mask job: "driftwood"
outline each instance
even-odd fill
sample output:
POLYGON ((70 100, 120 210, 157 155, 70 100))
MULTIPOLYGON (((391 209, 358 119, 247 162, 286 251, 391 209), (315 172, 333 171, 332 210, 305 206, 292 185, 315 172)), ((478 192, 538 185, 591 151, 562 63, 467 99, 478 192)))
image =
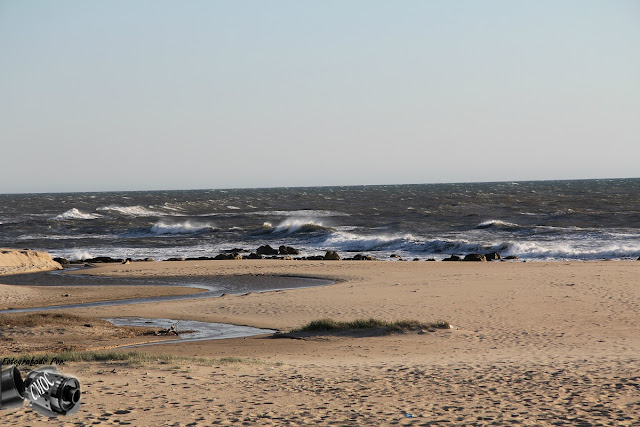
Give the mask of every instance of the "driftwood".
POLYGON ((158 336, 179 335, 179 333, 177 330, 177 322, 176 324, 172 324, 170 328, 166 329, 161 329, 156 331, 154 334, 158 336))

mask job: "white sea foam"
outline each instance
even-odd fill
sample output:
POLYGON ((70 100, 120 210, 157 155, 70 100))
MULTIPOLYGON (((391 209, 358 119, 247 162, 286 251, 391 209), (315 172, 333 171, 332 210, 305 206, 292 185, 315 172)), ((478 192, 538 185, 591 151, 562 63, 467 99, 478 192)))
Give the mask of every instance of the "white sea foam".
POLYGON ((122 206, 112 205, 110 206, 100 207, 96 209, 97 211, 110 213, 113 212, 124 215, 136 217, 161 216, 164 214, 158 211, 152 210, 139 205, 133 206, 122 206))
POLYGON ((242 209, 236 206, 231 205, 227 205, 226 208, 232 210, 239 210, 242 209))
POLYGON ((64 240, 87 239, 93 239, 97 240, 108 239, 112 239, 116 237, 115 235, 111 234, 83 233, 61 234, 54 235, 35 233, 37 234, 24 234, 19 236, 16 240, 47 240, 51 241, 64 240))
POLYGON ((217 230, 213 224, 187 220, 183 222, 177 222, 159 221, 151 227, 151 232, 158 235, 173 234, 187 234, 200 233, 206 231, 213 231, 217 230))
POLYGON ((507 254, 511 254, 523 258, 546 260, 572 259, 583 260, 612 259, 636 259, 640 253, 640 243, 613 242, 601 246, 596 242, 575 241, 545 242, 525 241, 527 242, 510 242, 507 254))
POLYGON ((65 212, 54 217, 51 219, 58 220, 89 220, 96 219, 102 217, 102 215, 90 213, 86 213, 82 212, 76 208, 73 208, 66 211, 65 212))
POLYGON ((349 251, 363 251, 394 250, 405 249, 409 246, 414 246, 416 242, 416 238, 412 234, 392 235, 383 234, 365 235, 349 232, 339 231, 334 233, 323 242, 323 246, 331 247, 338 250, 349 251))
POLYGON ((477 225, 476 228, 480 229, 484 229, 494 227, 520 227, 518 224, 512 223, 505 221, 495 219, 492 219, 485 221, 477 225))
POLYGON ((74 261, 83 260, 94 258, 92 254, 87 251, 81 250, 75 249, 77 250, 72 251, 71 255, 69 256, 70 260, 74 261))
POLYGON ((161 205, 154 205, 149 207, 151 212, 159 212, 162 210, 169 211, 172 216, 186 216, 187 209, 179 204, 175 203, 166 202, 161 205))
POLYGON ((600 242, 596 240, 586 240, 530 241, 472 241, 461 238, 438 238, 432 239, 419 237, 409 234, 384 234, 362 235, 355 233, 337 231, 323 241, 319 242, 318 246, 339 251, 359 252, 400 253, 404 256, 422 256, 435 257, 447 255, 465 255, 471 253, 483 253, 497 252, 504 256, 514 255, 522 259, 535 261, 554 260, 587 260, 610 259, 637 259, 640 254, 640 244, 635 240, 622 240, 615 242, 608 241, 600 242))
POLYGON ((248 212, 247 214, 253 215, 268 216, 275 216, 300 217, 311 217, 313 218, 320 217, 350 216, 350 214, 342 212, 337 211, 323 210, 295 210, 291 211, 279 210, 273 210, 271 211, 264 211, 248 212))

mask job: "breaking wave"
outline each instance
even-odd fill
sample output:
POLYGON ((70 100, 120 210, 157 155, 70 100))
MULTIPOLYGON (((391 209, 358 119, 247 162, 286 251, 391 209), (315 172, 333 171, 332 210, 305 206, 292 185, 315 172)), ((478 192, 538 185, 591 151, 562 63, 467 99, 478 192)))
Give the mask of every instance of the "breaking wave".
POLYGON ((113 205, 111 206, 100 207, 95 210, 100 212, 115 213, 128 216, 137 217, 160 216, 165 215, 162 212, 151 210, 142 206, 117 206, 113 205))
POLYGON ((520 228, 520 225, 514 223, 506 222, 506 221, 491 219, 493 220, 488 220, 483 222, 479 224, 474 228, 478 229, 499 228, 520 228))
POLYGON ((91 253, 85 250, 81 250, 75 249, 68 257, 73 261, 83 261, 87 259, 90 259, 94 257, 91 253))
MULTIPOLYGON (((307 218, 325 217, 346 216, 350 216, 350 214, 342 212, 336 211, 325 210, 309 209, 301 209, 299 210, 289 210, 291 211, 282 210, 260 211, 250 212, 246 213, 251 215, 268 216, 285 216, 298 218, 302 217, 307 218)), ((254 206, 251 207, 255 208, 254 206)))
POLYGON ((386 253, 397 252, 409 256, 424 256, 435 257, 449 255, 464 255, 472 253, 480 253, 484 254, 492 252, 500 253, 503 257, 510 256, 516 256, 521 259, 542 261, 549 260, 572 260, 637 259, 640 254, 640 244, 636 241, 624 240, 616 242, 609 241, 600 246, 597 241, 576 240, 530 241, 495 241, 491 242, 473 241, 462 238, 437 238, 431 239, 419 238, 410 234, 402 234, 388 235, 382 234, 364 235, 348 232, 335 232, 321 242, 317 242, 317 246, 338 251, 353 252, 382 252, 386 253))
POLYGON ((527 241, 525 242, 511 242, 508 249, 509 253, 525 259, 548 260, 573 260, 636 259, 640 254, 640 243, 627 243, 621 242, 611 243, 599 246, 593 242, 590 245, 583 242, 535 242, 527 241))
POLYGON ((201 233, 209 231, 216 231, 217 229, 213 224, 194 221, 187 221, 174 223, 174 222, 159 221, 151 227, 151 232, 156 235, 177 234, 192 234, 201 233))
POLYGON ((97 219, 103 216, 98 214, 84 213, 76 208, 72 208, 52 218, 54 220, 88 220, 97 219))
POLYGON ((509 245, 505 243, 487 244, 471 242, 463 239, 428 239, 424 240, 411 234, 399 234, 389 235, 381 234, 367 235, 345 232, 338 232, 333 234, 323 242, 323 245, 338 250, 353 252, 370 252, 379 251, 390 252, 395 251, 417 255, 450 254, 462 254, 480 252, 505 251, 509 245))
POLYGON ((270 226, 273 233, 284 233, 288 234, 299 233, 306 233, 322 231, 330 231, 334 230, 333 228, 326 226, 321 222, 304 218, 288 218, 275 227, 268 223, 263 223, 263 228, 270 226))
POLYGON ((390 250, 395 250, 404 249, 415 244, 416 240, 415 237, 409 234, 401 235, 373 235, 365 236, 354 233, 346 232, 336 232, 324 241, 323 245, 337 250, 341 250, 350 252, 390 250))

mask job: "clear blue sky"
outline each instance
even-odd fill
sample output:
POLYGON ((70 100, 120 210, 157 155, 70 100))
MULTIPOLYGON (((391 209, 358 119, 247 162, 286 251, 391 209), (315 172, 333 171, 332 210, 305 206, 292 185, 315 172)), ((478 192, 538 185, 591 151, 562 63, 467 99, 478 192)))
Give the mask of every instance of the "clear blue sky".
POLYGON ((640 176, 640 0, 433 1, 317 0, 264 1, 0 0, 0 193, 19 192, 128 190, 450 182, 640 176))

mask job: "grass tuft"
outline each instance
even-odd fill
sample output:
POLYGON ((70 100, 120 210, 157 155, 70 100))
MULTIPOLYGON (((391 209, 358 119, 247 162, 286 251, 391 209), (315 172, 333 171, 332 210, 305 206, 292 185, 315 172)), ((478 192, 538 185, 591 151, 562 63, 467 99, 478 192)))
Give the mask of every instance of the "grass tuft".
POLYGON ((422 322, 416 320, 388 321, 373 318, 365 319, 360 319, 352 321, 339 321, 332 319, 327 318, 312 321, 298 329, 294 330, 290 332, 309 332, 330 331, 335 332, 356 329, 369 329, 384 328, 394 332, 402 332, 410 330, 427 329, 450 329, 451 325, 446 321, 440 321, 428 323, 422 322))

